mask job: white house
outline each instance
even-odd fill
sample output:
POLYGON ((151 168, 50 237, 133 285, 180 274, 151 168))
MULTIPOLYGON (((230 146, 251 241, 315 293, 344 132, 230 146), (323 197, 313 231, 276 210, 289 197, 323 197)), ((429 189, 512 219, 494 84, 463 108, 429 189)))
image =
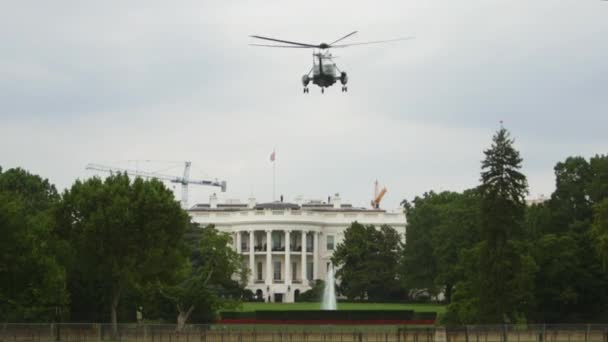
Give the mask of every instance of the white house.
POLYGON ((251 270, 247 288, 266 301, 279 302, 294 302, 294 297, 303 292, 309 290, 314 279, 326 279, 329 262, 336 245, 342 241, 344 231, 354 220, 366 225, 371 224, 377 226, 388 225, 394 228, 405 238, 406 217, 402 210, 391 212, 379 209, 356 208, 349 204, 342 204, 340 198, 337 194, 326 202, 312 201, 305 203, 287 203, 282 201, 267 203, 256 203, 255 199, 249 199, 248 204, 241 204, 235 201, 219 204, 216 195, 211 196, 209 203, 196 205, 188 210, 194 221, 202 225, 214 224, 218 230, 231 234, 237 251, 245 256, 245 266, 251 270))

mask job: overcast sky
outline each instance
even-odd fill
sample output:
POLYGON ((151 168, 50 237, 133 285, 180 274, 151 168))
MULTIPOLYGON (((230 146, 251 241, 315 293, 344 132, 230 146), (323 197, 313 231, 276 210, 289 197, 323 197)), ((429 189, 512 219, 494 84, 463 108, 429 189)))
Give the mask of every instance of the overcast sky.
MULTIPOLYGON (((403 198, 411 199, 429 190, 461 190, 478 185, 481 160, 501 119, 512 134, 523 157, 532 197, 554 191, 553 165, 569 156, 608 153, 608 2, 599 0, 315 1, 74 1, 4 1, 0 7, 0 165, 5 168, 20 166, 49 179, 63 190, 75 180, 97 174, 84 169, 88 162, 135 167, 126 160, 192 160, 192 178, 220 178, 228 181, 229 191, 220 197, 245 199, 253 194, 259 201, 272 201, 272 166, 268 156, 276 149, 276 195, 323 199, 336 192, 356 206, 369 205, 375 178, 389 189, 383 207, 395 209, 403 198), (302 95, 301 76, 311 68, 311 50, 251 48, 251 33, 310 43, 330 42, 354 30, 360 31, 350 42, 416 36, 416 40, 335 50, 338 66, 349 73, 349 92, 343 95, 338 84, 321 95, 318 87, 311 87, 310 94, 302 95)), ((192 187, 190 203, 207 201, 214 188, 192 187)), ((161 169, 160 163, 139 163, 138 168, 161 169)), ((166 172, 180 174, 179 166, 166 172)))

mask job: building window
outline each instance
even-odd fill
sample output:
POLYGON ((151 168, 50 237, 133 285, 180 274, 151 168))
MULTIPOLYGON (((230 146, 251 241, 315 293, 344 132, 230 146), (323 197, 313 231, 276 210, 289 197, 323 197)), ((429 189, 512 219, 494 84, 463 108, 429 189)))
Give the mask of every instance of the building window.
POLYGON ((292 264, 292 271, 291 269, 292 275, 292 280, 296 280, 298 279, 297 274, 297 264, 298 263, 294 262, 292 264))
POLYGON ((306 246, 307 252, 312 252, 313 250, 313 241, 314 243, 313 236, 311 234, 307 234, 306 239, 306 246))
POLYGON ((263 280, 263 266, 262 262, 258 262, 257 267, 257 280, 263 280))
POLYGON ((272 251, 281 251, 281 239, 280 232, 276 231, 272 233, 272 251))
POLYGON ((276 261, 275 263, 274 261, 274 280, 282 280, 281 273, 281 263, 280 261, 276 261))
POLYGON ((314 266, 312 262, 308 262, 307 265, 307 279, 312 281, 313 279, 313 268, 314 266))
POLYGON ((290 234, 290 251, 296 251, 297 249, 297 237, 294 233, 290 234))
POLYGON ((334 236, 332 235, 327 235, 327 240, 326 247, 328 251, 333 250, 334 250, 334 236))

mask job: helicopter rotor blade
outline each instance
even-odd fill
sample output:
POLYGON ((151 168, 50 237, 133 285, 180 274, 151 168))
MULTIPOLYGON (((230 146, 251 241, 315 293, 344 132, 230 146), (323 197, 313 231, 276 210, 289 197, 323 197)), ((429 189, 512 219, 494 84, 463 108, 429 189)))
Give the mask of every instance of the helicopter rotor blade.
POLYGON ((393 42, 397 41, 410 40, 414 39, 414 37, 403 37, 405 38, 400 38, 388 40, 372 41, 365 42, 361 42, 346 44, 336 45, 332 45, 332 48, 341 48, 359 45, 364 45, 377 44, 384 43, 393 42))
POLYGON ((344 36, 329 44, 330 46, 347 38, 357 33, 359 31, 354 31, 344 36))
POLYGON ((307 46, 289 45, 274 45, 256 44, 248 44, 251 46, 265 47, 282 48, 301 48, 305 49, 308 48, 312 48, 307 46))
POLYGON ((295 45, 311 48, 319 48, 319 45, 316 45, 304 43, 295 42, 283 40, 272 38, 254 35, 251 35, 250 37, 258 39, 266 40, 295 45))

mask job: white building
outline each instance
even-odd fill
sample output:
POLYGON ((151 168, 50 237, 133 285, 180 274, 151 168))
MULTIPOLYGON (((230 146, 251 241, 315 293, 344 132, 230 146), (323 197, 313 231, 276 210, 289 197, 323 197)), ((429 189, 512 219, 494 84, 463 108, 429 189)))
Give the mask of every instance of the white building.
POLYGON ((209 204, 199 204, 191 208, 189 212, 194 221, 202 225, 214 224, 218 230, 232 234, 236 250, 244 255, 244 266, 251 270, 247 288, 266 301, 279 302, 293 302, 295 296, 310 289, 313 279, 321 279, 325 280, 331 256, 335 248, 343 239, 343 232, 354 220, 365 225, 371 224, 377 227, 388 225, 394 228, 405 238, 406 219, 402 210, 391 212, 379 209, 356 208, 349 204, 342 204, 338 194, 326 202, 316 201, 304 203, 287 203, 282 201, 269 203, 256 203, 255 199, 250 199, 246 205, 233 201, 219 205, 216 195, 211 196, 209 204))

